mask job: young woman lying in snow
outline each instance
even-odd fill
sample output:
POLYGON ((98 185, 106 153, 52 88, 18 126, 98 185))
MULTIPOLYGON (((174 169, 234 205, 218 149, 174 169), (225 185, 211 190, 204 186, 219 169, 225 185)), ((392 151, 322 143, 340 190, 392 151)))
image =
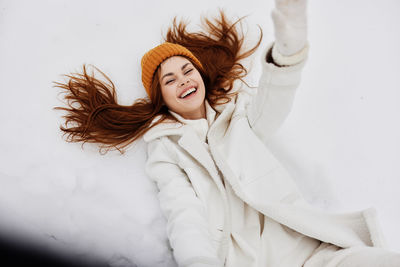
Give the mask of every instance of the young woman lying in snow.
POLYGON ((148 51, 141 60, 142 81, 149 98, 137 100, 132 106, 117 105, 113 83, 103 74, 109 82, 101 81, 88 74, 85 67, 83 74, 71 75, 68 83, 56 85, 66 90, 69 103, 66 116, 67 124, 61 129, 70 136, 69 140, 98 143, 107 148, 122 149, 139 138, 143 138, 148 145, 147 174, 158 185, 160 205, 167 220, 167 231, 174 257, 179 266, 226 266, 230 267, 283 266, 400 266, 400 255, 383 249, 384 243, 372 209, 348 214, 330 214, 314 209, 305 202, 291 178, 267 148, 267 140, 279 127, 289 112, 308 52, 305 0, 276 0, 272 14, 276 41, 265 49, 261 59, 262 73, 257 89, 249 88, 241 79, 248 73, 240 62, 256 50, 262 39, 251 49, 243 50, 244 41, 242 32, 238 27, 240 20, 231 24, 222 11, 216 20, 206 20, 205 32, 188 33, 184 24, 174 22, 162 44, 148 51))

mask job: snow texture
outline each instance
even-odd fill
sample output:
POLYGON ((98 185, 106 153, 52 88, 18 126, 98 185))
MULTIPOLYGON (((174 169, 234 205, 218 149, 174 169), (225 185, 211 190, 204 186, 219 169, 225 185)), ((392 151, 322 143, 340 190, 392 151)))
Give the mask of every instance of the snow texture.
MULTIPOLYGON (((82 63, 92 64, 104 71, 116 85, 120 103, 128 104, 145 95, 140 78, 140 58, 145 51, 161 42, 161 35, 175 16, 192 21, 191 28, 196 29, 200 15, 216 14, 218 7, 223 7, 231 17, 248 16, 245 27, 248 31, 249 43, 257 39, 257 23, 264 29, 263 47, 273 40, 270 12, 274 1, 171 1, 19 0, 0 0, 0 7, 0 215, 0 234, 23 240, 31 240, 45 247, 85 255, 95 255, 105 258, 113 266, 176 266, 169 247, 165 229, 165 220, 160 212, 156 186, 144 175, 145 145, 142 140, 134 145, 123 155, 116 152, 100 155, 96 146, 65 143, 59 129, 62 113, 51 109, 62 104, 58 89, 52 87, 52 81, 63 81, 61 74, 81 71, 82 63)), ((311 48, 309 58, 292 112, 273 140, 272 150, 292 174, 307 199, 314 205, 330 211, 352 211, 372 206, 377 209, 383 231, 392 250, 400 252, 400 231, 398 227, 400 219, 400 82, 398 78, 400 71, 400 2, 396 0, 364 0, 342 1, 327 0, 309 2, 309 37, 311 48)), ((252 66, 247 80, 255 86, 260 72, 259 49, 252 59, 246 62, 252 66)))

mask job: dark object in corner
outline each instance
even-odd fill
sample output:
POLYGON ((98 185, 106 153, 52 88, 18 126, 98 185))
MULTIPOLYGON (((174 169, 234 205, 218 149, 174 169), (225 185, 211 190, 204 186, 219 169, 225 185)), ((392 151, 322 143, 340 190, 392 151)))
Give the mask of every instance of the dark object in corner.
POLYGON ((90 259, 77 259, 71 255, 71 258, 65 253, 62 254, 36 248, 32 242, 28 245, 5 238, 0 235, 0 252, 1 266, 10 267, 16 266, 17 267, 36 267, 38 266, 43 267, 47 266, 58 267, 107 267, 110 266, 103 261, 92 258, 90 259))

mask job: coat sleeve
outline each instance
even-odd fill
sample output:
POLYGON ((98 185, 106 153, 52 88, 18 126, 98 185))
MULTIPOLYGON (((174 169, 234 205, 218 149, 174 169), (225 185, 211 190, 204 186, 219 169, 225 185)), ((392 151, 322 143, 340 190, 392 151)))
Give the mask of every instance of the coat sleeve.
POLYGON ((273 49, 273 44, 262 53, 262 74, 260 78, 258 88, 254 89, 248 88, 243 91, 247 93, 247 99, 246 112, 249 123, 251 127, 258 136, 264 143, 281 125, 290 111, 293 101, 296 89, 300 83, 301 73, 307 57, 308 51, 308 45, 296 54, 288 57, 283 56, 273 49), (273 63, 267 62, 267 58, 273 58, 274 62, 284 63, 284 66, 278 66, 273 63))
POLYGON ((156 182, 159 190, 158 196, 161 209, 167 220, 167 233, 174 257, 179 266, 190 267, 199 267, 222 266, 224 265, 218 257, 217 248, 213 245, 208 226, 205 209, 202 202, 197 196, 186 174, 174 161, 166 146, 161 139, 156 139, 148 143, 148 159, 146 163, 146 172, 150 179, 156 182))

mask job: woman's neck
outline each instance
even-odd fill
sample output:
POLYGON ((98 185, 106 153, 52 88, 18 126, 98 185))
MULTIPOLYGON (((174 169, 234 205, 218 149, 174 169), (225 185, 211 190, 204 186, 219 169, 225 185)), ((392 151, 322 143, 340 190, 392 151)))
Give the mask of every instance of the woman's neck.
POLYGON ((202 118, 206 119, 206 111, 205 104, 203 101, 203 103, 199 109, 193 112, 186 114, 178 114, 181 116, 185 119, 191 120, 202 119, 202 118))

